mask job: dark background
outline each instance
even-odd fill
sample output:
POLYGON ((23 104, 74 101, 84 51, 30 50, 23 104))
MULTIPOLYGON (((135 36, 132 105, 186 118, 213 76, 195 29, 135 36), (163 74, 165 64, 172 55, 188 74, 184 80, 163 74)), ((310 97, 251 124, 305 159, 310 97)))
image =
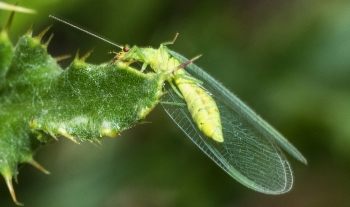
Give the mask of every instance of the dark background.
MULTIPOLYGON (((293 167, 295 182, 291 192, 277 196, 265 195, 248 189, 231 178, 192 143, 159 106, 146 118, 153 123, 136 126, 114 139, 105 138, 101 147, 85 143, 78 145, 64 139, 39 151, 35 158, 52 173, 48 177, 27 164, 20 168, 19 185, 15 185, 18 199, 27 206, 73 207, 148 206, 260 206, 308 207, 319 206, 349 206, 350 196, 350 2, 337 0, 322 1, 245 0, 218 1, 206 0, 136 0, 94 1, 90 0, 58 1, 22 0, 19 5, 37 10, 35 15, 17 13, 9 33, 13 43, 34 24, 34 35, 52 23, 54 36, 48 51, 54 56, 69 54, 74 56, 77 50, 82 54, 92 48, 96 49, 87 61, 96 64, 109 61, 113 56, 106 52, 119 49, 50 18, 49 13, 60 17, 120 44, 158 47, 161 42, 172 40, 177 31, 180 35, 171 49, 189 58, 203 54, 195 63, 224 84, 290 140, 308 159, 308 167, 287 156, 293 167)), ((15 206, 12 202, 4 181, 0 180, 0 206, 15 206)), ((0 10, 0 26, 5 25, 10 12, 0 10)), ((60 62, 65 68, 73 58, 60 62)), ((13 4, 17 1, 6 1, 13 4)))

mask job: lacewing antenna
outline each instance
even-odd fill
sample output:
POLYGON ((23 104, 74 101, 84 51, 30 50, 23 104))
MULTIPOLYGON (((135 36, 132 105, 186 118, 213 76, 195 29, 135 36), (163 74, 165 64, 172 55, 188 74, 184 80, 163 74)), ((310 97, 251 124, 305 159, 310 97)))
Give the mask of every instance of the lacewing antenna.
POLYGON ((83 29, 70 23, 59 18, 51 15, 49 15, 49 17, 54 19, 58 21, 68 25, 83 32, 95 37, 99 39, 115 46, 119 48, 123 49, 123 47, 113 42, 99 36, 93 33, 83 29))
POLYGON ((17 3, 14 5, 5 3, 0 1, 0 9, 8 10, 13 11, 27 13, 36 13, 36 11, 31 9, 26 8, 17 6, 18 3, 17 3))

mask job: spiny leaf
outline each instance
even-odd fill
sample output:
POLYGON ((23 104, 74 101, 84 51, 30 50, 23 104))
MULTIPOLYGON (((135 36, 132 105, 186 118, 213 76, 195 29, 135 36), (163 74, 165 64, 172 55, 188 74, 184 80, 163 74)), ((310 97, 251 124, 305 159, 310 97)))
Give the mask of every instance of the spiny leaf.
POLYGON ((162 86, 167 75, 151 73, 144 74, 122 62, 117 62, 99 65, 94 65, 84 62, 89 53, 81 59, 75 59, 67 69, 63 70, 46 51, 47 45, 39 43, 46 30, 37 37, 33 38, 29 33, 20 38, 14 50, 5 32, 0 33, 0 128, 0 172, 4 177, 11 193, 13 199, 16 204, 21 205, 17 200, 12 185, 12 178, 17 176, 19 163, 29 163, 48 174, 46 170, 33 160, 33 156, 40 147, 62 136, 68 138, 77 143, 84 141, 98 143, 104 137, 114 137, 122 131, 140 123, 159 101, 159 98, 163 95, 162 86))

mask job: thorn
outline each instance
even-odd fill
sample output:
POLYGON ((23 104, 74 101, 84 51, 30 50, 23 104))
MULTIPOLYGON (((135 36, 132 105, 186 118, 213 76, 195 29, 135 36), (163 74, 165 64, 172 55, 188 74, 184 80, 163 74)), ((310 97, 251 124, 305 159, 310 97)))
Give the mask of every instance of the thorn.
POLYGON ((74 59, 78 60, 79 58, 79 48, 77 51, 74 59))
POLYGON ((94 146, 99 147, 103 146, 102 145, 101 141, 99 140, 91 140, 91 142, 94 146))
POLYGON ((37 162, 32 158, 31 159, 27 161, 27 162, 42 172, 46 174, 50 174, 50 172, 48 171, 37 162))
POLYGON ((94 140, 94 141, 98 146, 102 146, 102 142, 99 140, 94 140))
POLYGON ((52 26, 52 24, 50 25, 44 29, 41 33, 38 33, 40 34, 36 36, 36 37, 40 42, 42 38, 52 26))
POLYGON ((12 176, 6 176, 5 179, 7 186, 9 190, 14 203, 17 205, 22 206, 23 206, 23 204, 17 201, 17 200, 13 186, 12 180, 12 176))
POLYGON ((64 136, 72 141, 77 144, 80 144, 74 137, 68 134, 64 134, 63 136, 64 136))
POLYGON ((53 33, 52 33, 49 38, 43 45, 46 47, 48 46, 53 37, 53 33))
POLYGON ((71 135, 67 133, 67 132, 64 128, 60 128, 59 130, 60 134, 64 136, 72 141, 77 144, 81 144, 75 139, 77 138, 75 138, 71 135))
POLYGON ((10 15, 9 19, 4 30, 6 32, 8 32, 11 26, 15 12, 16 11, 12 11, 10 15))
POLYGON ((33 26, 32 24, 26 33, 26 35, 28 35, 32 36, 34 24, 33 26))
POLYGON ((17 185, 19 183, 18 180, 18 172, 14 177, 14 179, 17 185))
POLYGON ((85 61, 91 54, 94 50, 94 48, 92 49, 85 54, 85 55, 78 60, 83 61, 85 62, 85 61))
POLYGON ((34 121, 34 117, 31 117, 29 124, 30 128, 33 129, 37 128, 38 126, 36 122, 34 121))
POLYGON ((54 57, 54 58, 56 61, 57 62, 67 59, 71 57, 71 55, 61 55, 63 56, 54 57))

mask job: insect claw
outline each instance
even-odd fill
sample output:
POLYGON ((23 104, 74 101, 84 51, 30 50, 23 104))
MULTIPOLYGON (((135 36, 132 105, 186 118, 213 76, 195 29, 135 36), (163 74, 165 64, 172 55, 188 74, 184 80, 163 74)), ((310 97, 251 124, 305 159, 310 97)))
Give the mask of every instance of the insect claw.
POLYGON ((23 203, 18 202, 16 196, 13 186, 12 179, 12 175, 8 176, 5 176, 5 180, 10 193, 13 200, 13 201, 16 205, 23 206, 23 203))
POLYGON ((147 63, 143 63, 142 67, 140 71, 141 72, 143 72, 146 68, 148 64, 147 63))
POLYGON ((32 158, 28 161, 27 162, 42 172, 46 174, 50 174, 50 172, 48 171, 37 162, 32 158))
POLYGON ((166 94, 168 93, 166 92, 161 90, 157 92, 156 97, 160 98, 161 97, 166 94))

